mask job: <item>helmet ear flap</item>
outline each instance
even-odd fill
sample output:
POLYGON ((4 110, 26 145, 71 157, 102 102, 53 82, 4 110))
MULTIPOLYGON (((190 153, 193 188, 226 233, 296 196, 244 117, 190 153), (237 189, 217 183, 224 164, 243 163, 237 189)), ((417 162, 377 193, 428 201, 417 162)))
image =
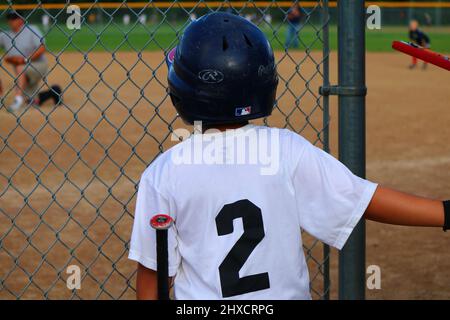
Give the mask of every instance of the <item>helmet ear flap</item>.
POLYGON ((172 103, 176 108, 180 105, 181 102, 181 98, 174 94, 170 92, 169 91, 169 95, 171 99, 172 103))

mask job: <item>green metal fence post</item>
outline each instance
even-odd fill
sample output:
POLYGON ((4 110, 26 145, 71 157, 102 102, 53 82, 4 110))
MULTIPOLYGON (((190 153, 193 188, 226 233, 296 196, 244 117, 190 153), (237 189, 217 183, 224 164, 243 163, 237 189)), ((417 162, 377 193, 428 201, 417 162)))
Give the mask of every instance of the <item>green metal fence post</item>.
MULTIPOLYGON (((328 0, 324 0, 323 3, 322 15, 323 31, 323 87, 330 87, 329 74, 329 55, 330 51, 329 46, 329 23, 330 21, 328 0)), ((323 282, 324 288, 323 292, 324 292, 322 299, 326 300, 330 300, 330 249, 328 245, 324 244, 323 251, 323 273, 324 277, 323 282)), ((323 96, 323 151, 330 153, 329 142, 329 123, 330 119, 329 110, 329 96, 323 96)))
MULTIPOLYGON (((338 80, 339 100, 339 158, 352 172, 361 177, 365 177, 365 44, 365 1, 359 0, 339 0, 338 5, 338 80)), ((339 299, 365 299, 365 221, 360 221, 339 256, 339 299)))

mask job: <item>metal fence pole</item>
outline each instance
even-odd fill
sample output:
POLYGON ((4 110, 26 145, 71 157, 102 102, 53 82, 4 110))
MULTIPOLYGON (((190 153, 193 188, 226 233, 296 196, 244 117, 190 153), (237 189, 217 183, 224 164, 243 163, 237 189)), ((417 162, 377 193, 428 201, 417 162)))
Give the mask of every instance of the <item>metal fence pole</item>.
MULTIPOLYGON (((340 0, 338 4, 338 69, 338 77, 340 92, 338 101, 339 105, 339 158, 352 172, 361 177, 365 177, 365 41, 365 1, 357 0, 340 0)), ((364 299, 365 295, 365 224, 362 220, 355 229, 340 254, 339 259, 339 299, 364 299)))
MULTIPOLYGON (((329 13, 329 7, 328 0, 323 0, 323 14, 322 18, 323 28, 323 58, 324 56, 323 65, 323 86, 328 87, 330 86, 329 75, 329 24, 330 20, 329 13)), ((323 151, 330 153, 329 142, 329 123, 330 119, 329 110, 329 96, 325 95, 323 98, 323 151)), ((324 244, 323 252, 324 262, 323 260, 324 288, 324 293, 322 298, 325 300, 330 300, 330 279, 329 275, 330 269, 330 263, 329 258, 330 254, 330 250, 329 246, 324 244)))

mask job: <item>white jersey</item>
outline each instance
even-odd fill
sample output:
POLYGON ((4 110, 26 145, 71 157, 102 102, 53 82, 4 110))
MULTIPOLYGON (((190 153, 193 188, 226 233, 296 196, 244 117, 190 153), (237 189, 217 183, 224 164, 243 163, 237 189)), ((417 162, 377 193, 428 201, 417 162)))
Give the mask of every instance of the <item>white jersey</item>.
MULTIPOLYGON (((25 24, 21 30, 16 33, 12 31, 6 31, 0 32, 0 45, 6 52, 6 56, 11 57, 16 56, 20 56, 28 58, 42 45, 46 43, 40 31, 36 26, 25 24)), ((36 61, 45 62, 47 61, 45 55, 41 55, 36 61)))
POLYGON ((305 230, 328 245, 341 249, 365 211, 376 189, 376 184, 353 175, 344 165, 297 134, 288 130, 248 125, 242 128, 220 133, 195 134, 158 157, 143 173, 139 186, 129 257, 150 269, 156 270, 156 233, 148 224, 154 214, 169 214, 176 222, 169 232, 169 275, 175 276, 174 291, 176 299, 310 299, 309 278, 307 266, 302 248, 301 230, 305 230))

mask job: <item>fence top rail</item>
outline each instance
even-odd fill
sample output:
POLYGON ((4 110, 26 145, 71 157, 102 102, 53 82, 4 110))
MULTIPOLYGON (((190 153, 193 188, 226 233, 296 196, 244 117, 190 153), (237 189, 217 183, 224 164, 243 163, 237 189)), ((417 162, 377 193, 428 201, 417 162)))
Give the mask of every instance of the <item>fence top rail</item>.
MULTIPOLYGON (((131 3, 117 2, 105 2, 101 3, 93 2, 87 2, 72 4, 84 9, 95 7, 106 9, 129 8, 144 8, 148 7, 155 8, 166 8, 177 7, 181 8, 208 7, 214 8, 225 7, 232 7, 236 8, 249 7, 259 8, 274 7, 288 8, 292 6, 293 1, 262 1, 256 2, 240 1, 232 2, 214 1, 206 2, 184 1, 166 1, 164 2, 135 2, 131 3)), ((404 2, 370 1, 366 1, 366 6, 375 5, 385 8, 450 8, 450 2, 404 2)), ((45 4, 22 4, 10 5, 6 4, 0 5, 0 10, 4 10, 12 8, 18 10, 32 10, 37 8, 44 9, 63 9, 69 6, 67 3, 47 3, 45 4)), ((300 3, 302 7, 317 7, 318 1, 304 1, 300 3)), ((329 1, 329 7, 337 7, 337 1, 329 1)))

